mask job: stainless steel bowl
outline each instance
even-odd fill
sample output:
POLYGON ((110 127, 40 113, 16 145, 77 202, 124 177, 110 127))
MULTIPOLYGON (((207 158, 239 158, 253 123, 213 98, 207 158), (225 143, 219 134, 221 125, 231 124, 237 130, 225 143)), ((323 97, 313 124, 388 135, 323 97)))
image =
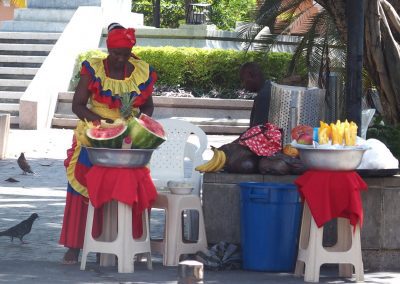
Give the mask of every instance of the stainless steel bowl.
POLYGON ((88 152, 89 158, 92 164, 107 167, 118 167, 133 168, 146 166, 149 162, 151 158, 152 154, 155 149, 119 149, 101 148, 85 147, 88 152))
POLYGON ((339 171, 343 171, 354 170, 358 167, 361 162, 364 153, 368 148, 363 147, 339 148, 341 149, 311 148, 302 147, 298 148, 301 161, 303 162, 308 169, 326 170, 339 171))

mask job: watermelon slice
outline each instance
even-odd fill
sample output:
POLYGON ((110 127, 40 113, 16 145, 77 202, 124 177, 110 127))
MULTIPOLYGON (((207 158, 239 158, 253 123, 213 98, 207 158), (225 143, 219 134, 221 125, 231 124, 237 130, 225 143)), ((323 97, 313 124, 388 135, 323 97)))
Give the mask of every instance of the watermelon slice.
POLYGON ((123 143, 123 139, 128 135, 128 126, 123 123, 109 124, 106 125, 102 123, 100 126, 92 128, 86 129, 86 134, 93 147, 108 148, 113 148, 117 149, 121 148, 123 143))
POLYGON ((134 117, 130 120, 129 125, 129 134, 132 139, 132 148, 143 149, 154 149, 161 145, 166 139, 165 132, 161 124, 155 120, 145 114, 141 114, 139 118, 134 117))

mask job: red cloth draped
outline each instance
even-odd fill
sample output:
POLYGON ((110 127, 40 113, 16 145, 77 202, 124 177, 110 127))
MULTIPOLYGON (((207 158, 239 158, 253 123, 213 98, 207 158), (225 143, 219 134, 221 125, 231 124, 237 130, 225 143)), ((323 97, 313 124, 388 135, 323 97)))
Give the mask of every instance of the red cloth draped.
POLYGON ((132 206, 133 218, 133 235, 135 239, 142 235, 142 213, 146 208, 149 209, 157 197, 157 192, 150 175, 150 171, 147 167, 139 168, 115 168, 103 167, 94 165, 89 171, 86 176, 87 186, 89 198, 95 208, 99 208, 105 203, 112 200, 116 200, 132 206))
POLYGON ((332 219, 340 217, 348 218, 353 226, 359 222, 362 227, 363 219, 363 211, 360 190, 367 190, 367 185, 355 171, 320 171, 310 170, 295 180, 295 183, 298 187, 302 199, 306 201, 310 209, 312 215, 319 228, 332 219))

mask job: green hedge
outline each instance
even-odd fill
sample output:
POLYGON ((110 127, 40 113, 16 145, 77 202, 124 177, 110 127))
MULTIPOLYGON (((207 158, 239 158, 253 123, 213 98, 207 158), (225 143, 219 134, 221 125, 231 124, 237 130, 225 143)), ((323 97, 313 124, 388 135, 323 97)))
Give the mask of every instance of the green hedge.
POLYGON ((287 66, 291 58, 290 53, 274 53, 250 52, 216 49, 161 47, 157 48, 153 47, 136 47, 132 50, 136 55, 147 62, 155 68, 159 76, 159 84, 167 85, 171 86, 178 85, 185 88, 210 90, 214 88, 223 89, 240 89, 239 70, 241 64, 247 61, 255 61, 260 63, 267 77, 276 80, 281 79, 285 74, 287 66))
MULTIPOLYGON (((286 72, 288 64, 291 58, 291 54, 287 53, 267 53, 251 51, 247 52, 239 51, 216 49, 209 49, 178 47, 134 47, 133 51, 138 57, 147 62, 154 67, 157 72, 159 79, 157 85, 176 86, 191 90, 200 90, 207 92, 214 90, 235 90, 240 89, 239 70, 241 64, 247 61, 254 61, 260 63, 265 73, 267 78, 277 81, 283 78, 286 72)), ((74 79, 78 75, 80 63, 85 59, 98 53, 92 50, 81 54, 77 59, 74 79)), ((76 81, 70 84, 73 90, 76 81)))

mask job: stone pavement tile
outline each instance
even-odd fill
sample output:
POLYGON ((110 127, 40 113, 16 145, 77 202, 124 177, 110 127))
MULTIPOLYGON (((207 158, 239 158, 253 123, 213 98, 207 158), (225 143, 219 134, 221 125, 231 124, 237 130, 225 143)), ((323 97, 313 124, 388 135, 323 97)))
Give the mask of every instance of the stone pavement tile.
MULTIPOLYGON (((177 267, 162 267, 160 258, 154 257, 154 271, 148 272, 143 263, 137 263, 134 274, 118 274, 115 267, 106 268, 97 266, 94 262, 95 254, 90 254, 88 267, 86 271, 79 271, 79 265, 66 266, 61 264, 61 259, 65 250, 58 242, 62 221, 65 202, 66 187, 65 170, 63 164, 67 149, 70 145, 72 136, 72 130, 51 129, 42 131, 20 130, 11 130, 6 160, 0 160, 0 231, 18 223, 34 212, 38 213, 40 217, 34 223, 31 233, 24 238, 27 244, 21 244, 19 240, 12 242, 6 237, 0 237, 0 282, 9 283, 177 283, 177 267), (25 152, 29 162, 36 175, 23 175, 16 163, 16 159, 21 151, 25 152), (4 180, 10 177, 17 179, 18 183, 11 183, 4 180)), ((241 270, 216 272, 206 270, 204 283, 217 284, 227 283, 231 284, 240 283, 303 283, 303 279, 294 277, 289 273, 273 273, 245 271, 241 270)), ((366 283, 400 283, 400 273, 381 272, 375 273, 366 272, 366 283)), ((353 283, 345 278, 330 277, 337 274, 336 268, 332 270, 328 267, 322 270, 321 283, 353 283)), ((234 137, 209 136, 209 144, 217 147, 236 139, 234 137)))

